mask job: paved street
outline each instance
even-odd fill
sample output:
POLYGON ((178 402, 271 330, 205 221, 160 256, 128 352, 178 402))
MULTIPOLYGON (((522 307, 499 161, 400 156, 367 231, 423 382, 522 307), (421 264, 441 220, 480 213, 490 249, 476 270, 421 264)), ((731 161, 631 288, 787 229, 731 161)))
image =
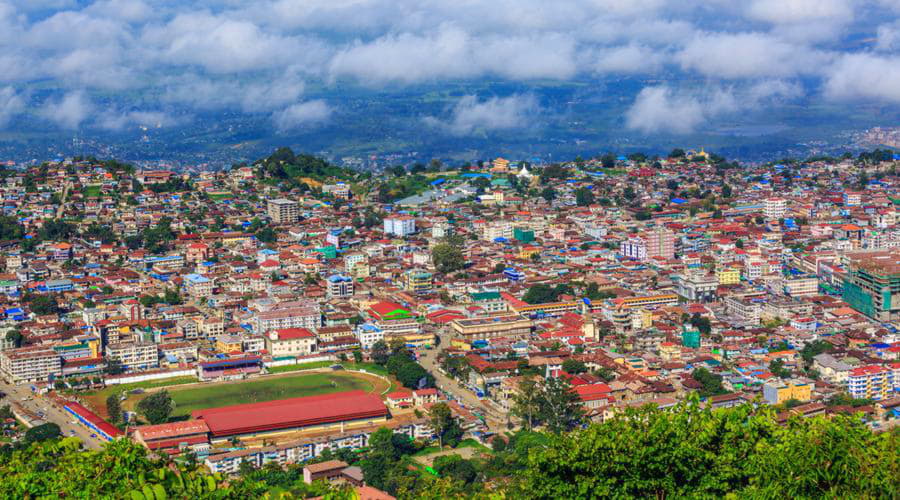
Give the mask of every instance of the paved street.
POLYGON ((425 354, 419 357, 419 362, 424 368, 435 376, 437 388, 450 394, 466 406, 484 415, 490 431, 496 433, 505 431, 506 415, 494 404, 486 400, 481 400, 470 390, 464 387, 460 383, 441 372, 437 360, 439 353, 450 344, 450 335, 445 332, 440 332, 440 345, 434 351, 421 351, 425 354))
POLYGON ((76 419, 64 410, 61 406, 57 406, 53 400, 46 396, 40 396, 32 393, 29 385, 14 386, 4 382, 0 382, 0 390, 8 395, 0 401, 0 405, 16 402, 27 410, 35 414, 44 412, 43 423, 52 422, 58 424, 64 436, 71 436, 73 430, 75 436, 80 438, 86 447, 90 449, 100 449, 104 441, 99 438, 92 438, 90 430, 78 423, 72 423, 76 419), (26 401, 28 397, 32 398, 26 401))

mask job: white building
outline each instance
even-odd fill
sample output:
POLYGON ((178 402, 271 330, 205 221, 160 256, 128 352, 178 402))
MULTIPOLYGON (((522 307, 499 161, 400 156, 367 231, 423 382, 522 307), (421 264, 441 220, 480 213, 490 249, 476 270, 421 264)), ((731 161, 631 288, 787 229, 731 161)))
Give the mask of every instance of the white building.
POLYGON ((295 308, 279 309, 258 313, 256 318, 257 332, 264 333, 274 329, 291 328, 302 328, 315 329, 321 327, 321 314, 317 309, 310 307, 299 307, 295 308))
POLYGON ((0 371, 5 379, 14 384, 47 380, 51 375, 58 376, 62 374, 62 358, 51 348, 44 346, 28 346, 0 352, 0 371))
POLYGON ((404 215, 392 215, 394 216, 389 216, 384 219, 384 232, 389 235, 393 235, 403 237, 413 234, 416 230, 415 220, 412 216, 404 215))
POLYGON ((157 345, 150 342, 122 342, 107 345, 105 351, 107 359, 116 359, 122 363, 122 365, 129 369, 145 369, 158 367, 159 361, 157 345))
POLYGON ((296 223, 299 219, 299 207, 297 201, 283 199, 268 200, 267 207, 267 213, 274 224, 291 224, 296 223))
POLYGON ((764 214, 767 219, 779 219, 785 217, 786 207, 786 199, 774 197, 772 198, 767 198, 764 203, 764 214))
POLYGON ((327 277, 327 296, 330 298, 342 298, 351 297, 354 292, 354 283, 352 277, 335 274, 327 277))
POLYGON ((275 357, 282 356, 295 356, 311 354, 317 352, 317 339, 314 333, 306 328, 288 328, 269 331, 266 337, 266 347, 270 354, 275 357))

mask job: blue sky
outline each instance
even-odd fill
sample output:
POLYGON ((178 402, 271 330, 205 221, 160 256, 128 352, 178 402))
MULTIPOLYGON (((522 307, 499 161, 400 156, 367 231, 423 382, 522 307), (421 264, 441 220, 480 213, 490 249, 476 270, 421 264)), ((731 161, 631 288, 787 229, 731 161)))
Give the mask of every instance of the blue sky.
MULTIPOLYGON (((123 130, 142 126, 165 127, 185 125, 195 112, 224 111, 267 116, 275 133, 310 128, 326 123, 342 102, 306 97, 308 85, 351 85, 381 91, 449 81, 508 80, 537 86, 552 81, 609 81, 618 78, 640 78, 646 83, 626 109, 624 127, 639 133, 689 134, 719 117, 813 97, 831 103, 876 103, 894 107, 900 102, 900 0, 493 0, 489 1, 369 0, 156 1, 148 0, 69 1, 65 0, 0 1, 0 127, 7 127, 14 118, 27 115, 59 129, 123 130), (703 77, 703 85, 682 86, 684 75, 703 77)), ((476 129, 510 130, 542 110, 533 95, 526 93, 499 96, 464 95, 442 116, 424 119, 438 132, 462 137, 476 129)))

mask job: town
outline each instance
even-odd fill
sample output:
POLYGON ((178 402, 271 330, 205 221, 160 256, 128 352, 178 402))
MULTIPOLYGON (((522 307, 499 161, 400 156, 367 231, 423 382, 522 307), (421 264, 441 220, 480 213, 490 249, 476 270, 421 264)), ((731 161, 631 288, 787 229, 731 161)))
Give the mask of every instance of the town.
POLYGON ((304 481, 350 484, 366 499, 407 495, 383 471, 398 461, 407 473, 452 477, 478 488, 473 456, 510 445, 519 431, 561 433, 609 421, 640 408, 663 412, 691 404, 704 408, 770 408, 779 424, 816 417, 854 416, 874 433, 890 432, 900 417, 900 155, 886 151, 743 166, 697 147, 659 156, 611 154, 556 163, 498 158, 454 165, 437 162, 394 167, 379 175, 342 168, 284 148, 256 162, 214 172, 138 169, 117 161, 77 157, 25 167, 7 166, 0 180, 0 292, 0 386, 5 442, 77 436, 86 448, 100 451, 107 441, 131 440, 155 456, 195 462, 216 474, 248 476, 273 465, 300 467, 304 481), (397 455, 386 459, 373 451, 388 445, 397 455))

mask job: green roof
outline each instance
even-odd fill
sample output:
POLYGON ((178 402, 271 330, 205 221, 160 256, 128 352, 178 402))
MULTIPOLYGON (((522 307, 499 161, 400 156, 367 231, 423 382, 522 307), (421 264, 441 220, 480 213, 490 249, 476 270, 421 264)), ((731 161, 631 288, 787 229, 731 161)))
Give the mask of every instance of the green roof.
POLYGON ((472 300, 476 302, 496 300, 500 300, 501 296, 499 292, 480 292, 478 293, 471 293, 470 296, 472 300))

